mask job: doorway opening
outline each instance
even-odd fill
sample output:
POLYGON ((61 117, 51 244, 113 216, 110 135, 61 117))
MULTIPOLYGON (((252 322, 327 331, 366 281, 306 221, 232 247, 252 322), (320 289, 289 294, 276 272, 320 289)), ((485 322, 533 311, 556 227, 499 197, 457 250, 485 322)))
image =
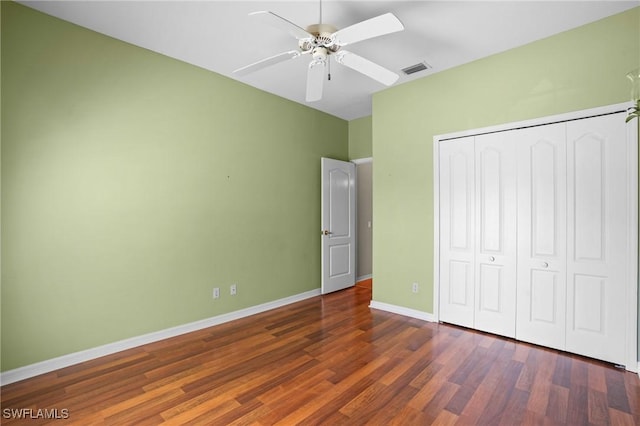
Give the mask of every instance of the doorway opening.
POLYGON ((356 192, 357 196, 356 209, 356 222, 357 232, 356 255, 356 286, 372 289, 372 229, 373 225, 372 220, 372 180, 373 158, 356 159, 351 161, 356 164, 356 192))

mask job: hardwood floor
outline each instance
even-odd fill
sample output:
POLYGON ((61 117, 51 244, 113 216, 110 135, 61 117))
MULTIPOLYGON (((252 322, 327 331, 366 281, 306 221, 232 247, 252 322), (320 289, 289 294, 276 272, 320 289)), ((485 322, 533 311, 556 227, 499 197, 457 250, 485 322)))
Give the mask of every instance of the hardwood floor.
POLYGON ((367 278, 369 279, 364 279, 360 281, 356 282, 355 286, 360 287, 367 289, 372 290, 372 278, 367 278))
POLYGON ((2 387, 2 424, 105 424, 126 425, 181 424, 224 425, 319 424, 430 425, 515 425, 519 424, 618 425, 640 424, 640 379, 636 375, 599 362, 448 325, 430 323, 368 308, 370 289, 356 287, 349 290, 314 298, 258 315, 97 359, 2 387), (12 409, 34 418, 45 412, 68 418, 55 420, 9 418, 12 409))

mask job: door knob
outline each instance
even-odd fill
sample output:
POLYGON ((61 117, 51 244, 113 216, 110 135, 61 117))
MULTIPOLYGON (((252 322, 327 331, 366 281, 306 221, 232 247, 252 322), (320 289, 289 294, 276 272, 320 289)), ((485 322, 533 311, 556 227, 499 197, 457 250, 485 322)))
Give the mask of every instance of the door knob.
POLYGON ((331 233, 330 231, 325 229, 325 230, 322 231, 322 235, 330 235, 331 233))
POLYGON ((543 268, 546 268, 550 265, 546 262, 543 262, 542 265, 543 268))
POLYGON ((490 256, 489 259, 492 263, 493 262, 495 261, 495 257, 494 256, 490 256))

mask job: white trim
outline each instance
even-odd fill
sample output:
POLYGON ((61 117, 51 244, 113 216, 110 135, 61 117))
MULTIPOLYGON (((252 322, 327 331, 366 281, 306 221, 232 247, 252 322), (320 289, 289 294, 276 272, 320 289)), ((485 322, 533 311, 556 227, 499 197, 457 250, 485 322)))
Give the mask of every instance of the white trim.
POLYGON ((371 279, 372 279, 372 274, 366 274, 368 275, 363 275, 356 278, 356 283, 357 283, 364 280, 371 279))
POLYGON ((638 242, 638 131, 638 124, 632 119, 627 125, 627 147, 628 159, 627 168, 630 179, 627 198, 629 200, 628 213, 628 220, 627 227, 629 231, 627 242, 628 245, 627 250, 628 255, 627 262, 628 268, 627 275, 627 279, 636 285, 630 285, 629 288, 627 311, 629 319, 629 328, 626 333, 627 359, 626 368, 630 371, 640 372, 637 368, 636 364, 640 359, 638 352, 638 242))
POLYGON ((439 267, 440 263, 440 253, 439 249, 440 233, 440 208, 439 203, 440 195, 439 190, 440 186, 439 179, 439 141, 434 136, 433 147, 433 161, 434 165, 433 170, 434 174, 433 178, 434 186, 434 198, 433 202, 434 210, 434 228, 433 232, 434 244, 434 260, 433 269, 434 273, 433 280, 433 304, 432 308, 434 317, 434 321, 439 321, 440 316, 439 315, 440 271, 439 267))
POLYGON ((125 350, 195 331, 243 318, 307 299, 320 295, 320 288, 310 291, 228 313, 146 334, 130 338, 62 356, 0 373, 0 384, 4 385, 63 368, 69 366, 125 350))
POLYGON ((404 307, 385 303, 372 300, 369 306, 371 308, 389 312, 422 320, 430 322, 437 322, 433 314, 404 307))
POLYGON ((357 164, 355 165, 371 163, 373 162, 373 157, 366 157, 368 158, 364 158, 354 159, 350 160, 351 162, 357 164))
MULTIPOLYGON (((433 136, 433 142, 437 142, 444 140, 497 132, 550 124, 558 122, 568 121, 601 115, 625 111, 634 105, 631 101, 583 110, 574 111, 566 113, 507 123, 457 132, 433 136)), ((438 159, 434 158, 434 162, 438 159)))
MULTIPOLYGON (((638 350, 638 184, 638 140, 637 123, 632 119, 627 125, 628 133, 628 141, 630 184, 628 188, 629 210, 629 222, 630 238, 628 242, 628 259, 629 269, 627 273, 629 280, 629 293, 627 309, 629 313, 626 334, 627 359, 626 370, 640 372, 640 362, 638 350)), ((484 134, 555 123, 626 111, 635 104, 630 102, 616 104, 521 121, 433 136, 434 200, 434 303, 433 307, 434 315, 434 321, 439 321, 439 288, 440 284, 439 269, 439 200, 440 196, 439 185, 439 155, 438 146, 440 141, 484 134)))

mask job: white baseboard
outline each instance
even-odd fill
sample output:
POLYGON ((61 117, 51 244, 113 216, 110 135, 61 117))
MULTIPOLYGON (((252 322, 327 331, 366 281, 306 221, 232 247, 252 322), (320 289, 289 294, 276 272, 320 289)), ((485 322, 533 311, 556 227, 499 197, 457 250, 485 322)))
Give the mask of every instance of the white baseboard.
POLYGON ((370 308, 377 309, 406 316, 419 319, 430 322, 436 322, 436 317, 432 314, 404 307, 385 303, 372 300, 369 306, 370 308))
POLYGON ((356 283, 365 280, 370 279, 372 278, 372 274, 370 274, 366 275, 360 276, 356 278, 356 283))
POLYGON ((128 349, 217 325, 263 312, 317 296, 321 294, 320 289, 317 289, 232 312, 166 329, 130 338, 62 356, 0 373, 0 385, 4 385, 22 380, 69 366, 128 349))

